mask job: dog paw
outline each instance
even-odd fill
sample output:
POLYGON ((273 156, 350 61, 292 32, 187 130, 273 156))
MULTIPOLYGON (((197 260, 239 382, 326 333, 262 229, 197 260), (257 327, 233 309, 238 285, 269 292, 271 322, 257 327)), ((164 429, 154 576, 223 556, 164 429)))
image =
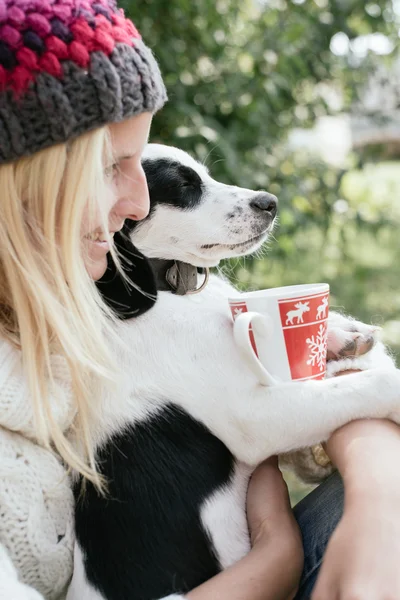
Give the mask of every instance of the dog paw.
POLYGON ((345 358, 354 358, 368 353, 375 345, 377 341, 377 336, 380 329, 379 327, 369 325, 348 317, 343 316, 338 313, 331 313, 328 322, 327 351, 327 361, 338 360, 345 358))

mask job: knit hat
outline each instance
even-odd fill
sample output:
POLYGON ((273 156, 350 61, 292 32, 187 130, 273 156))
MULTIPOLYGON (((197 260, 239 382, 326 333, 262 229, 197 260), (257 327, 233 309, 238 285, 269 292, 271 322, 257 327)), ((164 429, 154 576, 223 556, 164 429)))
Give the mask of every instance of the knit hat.
POLYGON ((107 123, 117 122, 141 113, 158 111, 166 100, 166 94, 158 66, 151 52, 144 44, 135 26, 116 5, 115 0, 0 0, 0 164, 35 152, 55 144, 63 142, 107 123))

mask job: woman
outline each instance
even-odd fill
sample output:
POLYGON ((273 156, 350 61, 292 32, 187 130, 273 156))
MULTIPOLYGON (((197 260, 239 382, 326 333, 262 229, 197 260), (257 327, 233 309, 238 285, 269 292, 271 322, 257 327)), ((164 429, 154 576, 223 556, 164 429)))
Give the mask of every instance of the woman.
MULTIPOLYGON (((88 425, 97 402, 90 393, 98 381, 105 385, 118 383, 118 369, 104 340, 113 334, 114 313, 103 301, 93 281, 102 278, 110 255, 118 270, 120 286, 131 248, 120 259, 113 244, 127 218, 140 220, 149 212, 148 193, 140 158, 148 136, 152 116, 167 99, 156 62, 133 26, 111 0, 4 0, 0 5, 0 460, 0 600, 59 600, 64 598, 72 572, 72 494, 67 470, 74 469, 101 488, 104 483, 96 471, 88 425), (81 441, 80 451, 69 442, 71 433, 81 441)), ((187 598, 272 598, 286 598, 294 594, 303 562, 299 533, 288 505, 286 489, 271 460, 256 471, 249 488, 248 513, 254 549, 235 566, 191 592, 187 598)), ((355 482, 364 457, 347 458, 345 442, 332 440, 329 448, 345 478, 355 482)), ((387 512, 389 504, 376 502, 378 514, 387 512)), ((141 261, 135 265, 135 281, 140 281, 141 261)), ((129 287, 128 302, 134 302, 134 290, 129 287)), ((382 456, 389 448, 378 442, 382 456)), ((344 579, 340 567, 335 580, 344 579)), ((360 492, 355 485, 357 503, 360 492)))

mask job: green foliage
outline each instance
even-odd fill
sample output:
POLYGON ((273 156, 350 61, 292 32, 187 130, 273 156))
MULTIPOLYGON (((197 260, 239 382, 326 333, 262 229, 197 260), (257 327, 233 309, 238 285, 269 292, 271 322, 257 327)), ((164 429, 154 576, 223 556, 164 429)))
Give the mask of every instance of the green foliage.
MULTIPOLYGON (((378 65, 392 59, 369 52, 362 56, 353 52, 338 56, 330 51, 332 39, 341 32, 351 41, 362 35, 380 32, 398 46, 399 16, 394 9, 394 0, 265 0, 263 5, 251 0, 124 0, 125 7, 156 54, 168 88, 169 102, 153 121, 152 140, 183 148, 208 165, 214 177, 225 182, 254 189, 263 188, 276 194, 280 201, 280 223, 265 258, 232 261, 224 267, 236 284, 249 289, 315 281, 329 281, 332 292, 332 306, 340 307, 362 319, 385 325, 388 341, 400 348, 400 287, 398 277, 400 258, 399 232, 400 204, 399 163, 378 167, 362 163, 367 155, 353 157, 351 166, 360 168, 350 173, 330 167, 304 152, 290 152, 286 143, 288 134, 294 127, 311 128, 318 117, 350 108, 371 71, 378 65)), ((297 485, 288 474, 294 503, 309 489, 297 485)), ((386 155, 384 147, 372 148, 367 159, 377 161, 386 155)))
MULTIPOLYGON (((393 184, 396 174, 365 168, 366 178, 358 173, 347 175, 324 164, 304 152, 290 153, 286 142, 288 134, 294 127, 311 127, 318 117, 335 112, 332 89, 340 100, 339 110, 347 110, 355 100, 367 76, 376 65, 392 59, 369 52, 362 56, 352 52, 338 57, 330 51, 332 39, 341 32, 351 41, 361 35, 381 32, 396 46, 398 42, 399 18, 391 0, 374 1, 354 0, 266 0, 263 5, 251 0, 144 0, 140 3, 125 0, 125 7, 156 54, 168 88, 169 102, 154 120, 152 140, 180 147, 206 162, 216 179, 252 189, 266 188, 280 198, 280 227, 265 259, 230 262, 225 268, 238 285, 256 288, 327 279, 331 283, 333 303, 366 320, 372 319, 382 324, 389 321, 392 343, 400 345, 400 303, 397 271, 400 255, 398 240, 399 209, 395 205, 400 189, 393 184)), ((353 156, 353 165, 361 164, 360 157, 353 156)), ((379 161, 380 149, 373 155, 379 161)))
MULTIPOLYGON (((145 39, 153 48, 161 66, 169 92, 170 101, 154 121, 153 138, 177 146, 196 154, 202 161, 212 152, 210 163, 214 160, 213 174, 220 179, 244 186, 284 184, 287 175, 280 170, 281 157, 276 156, 275 148, 293 127, 311 125, 317 117, 329 112, 324 96, 315 89, 319 82, 347 79, 348 60, 339 59, 330 52, 330 41, 337 32, 344 32, 351 38, 361 33, 381 31, 393 36, 397 35, 396 23, 383 18, 384 11, 391 11, 391 1, 381 2, 380 15, 371 16, 371 5, 361 0, 311 0, 292 2, 281 0, 268 0, 263 10, 252 0, 145 0, 140 3, 124 0, 127 11, 139 25, 145 39)), ((364 69, 359 65, 351 73, 352 80, 362 80, 364 69)), ((344 90, 346 103, 354 97, 354 86, 347 85, 344 90)), ((364 60, 366 67, 372 61, 364 60)))

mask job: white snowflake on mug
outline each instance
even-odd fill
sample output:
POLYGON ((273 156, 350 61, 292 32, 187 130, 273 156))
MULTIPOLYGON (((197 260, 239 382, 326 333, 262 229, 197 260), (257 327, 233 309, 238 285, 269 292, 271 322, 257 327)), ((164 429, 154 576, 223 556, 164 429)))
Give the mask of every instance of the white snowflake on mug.
POLYGON ((310 353, 309 354, 309 358, 307 361, 307 365, 318 366, 320 371, 324 371, 327 345, 327 328, 321 324, 318 331, 316 335, 312 335, 311 337, 306 339, 306 344, 308 345, 310 353))

